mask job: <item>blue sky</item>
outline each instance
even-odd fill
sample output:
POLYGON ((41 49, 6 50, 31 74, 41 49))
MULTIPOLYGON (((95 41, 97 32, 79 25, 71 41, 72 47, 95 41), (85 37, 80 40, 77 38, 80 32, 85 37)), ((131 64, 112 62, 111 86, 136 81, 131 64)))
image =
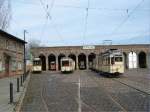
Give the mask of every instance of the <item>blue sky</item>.
POLYGON ((88 4, 88 0, 41 0, 44 4, 42 7, 40 0, 12 0, 12 18, 10 27, 9 32, 21 38, 23 37, 23 31, 25 28, 28 32, 26 35, 28 41, 33 40, 38 40, 42 43, 40 44, 45 46, 76 45, 102 44, 103 40, 110 39, 113 43, 121 41, 118 40, 123 40, 137 37, 144 38, 150 35, 150 0, 89 0, 89 6, 87 22, 87 26, 85 25, 86 21, 86 17, 88 4), (46 13, 44 10, 43 6, 46 8, 47 4, 49 8, 46 10, 51 14, 52 19, 46 19, 46 13), (51 8, 52 1, 55 2, 51 8))

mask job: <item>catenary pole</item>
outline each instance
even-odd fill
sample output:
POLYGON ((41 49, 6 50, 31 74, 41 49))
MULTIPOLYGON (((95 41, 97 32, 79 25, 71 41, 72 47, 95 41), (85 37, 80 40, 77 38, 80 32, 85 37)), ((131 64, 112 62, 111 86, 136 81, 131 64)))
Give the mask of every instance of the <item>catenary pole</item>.
MULTIPOLYGON (((24 43, 24 68, 23 81, 25 80, 26 67, 26 45, 24 43)), ((26 41, 26 36, 27 30, 24 30, 24 41, 26 41)))

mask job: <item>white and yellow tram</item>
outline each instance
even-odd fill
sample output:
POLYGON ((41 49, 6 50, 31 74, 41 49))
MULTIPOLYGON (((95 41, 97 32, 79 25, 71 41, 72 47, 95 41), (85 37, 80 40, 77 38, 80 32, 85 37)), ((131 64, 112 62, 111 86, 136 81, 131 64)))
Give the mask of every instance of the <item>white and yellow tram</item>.
POLYGON ((95 71, 99 71, 102 74, 109 76, 117 76, 124 73, 124 61, 123 54, 120 50, 116 49, 110 49, 105 52, 100 54, 97 59, 94 60, 93 64, 93 68, 95 71))
POLYGON ((42 63, 40 58, 35 58, 33 59, 32 72, 42 72, 42 63))
POLYGON ((61 61, 61 71, 62 73, 69 72, 73 72, 75 69, 75 62, 70 58, 62 58, 61 61))

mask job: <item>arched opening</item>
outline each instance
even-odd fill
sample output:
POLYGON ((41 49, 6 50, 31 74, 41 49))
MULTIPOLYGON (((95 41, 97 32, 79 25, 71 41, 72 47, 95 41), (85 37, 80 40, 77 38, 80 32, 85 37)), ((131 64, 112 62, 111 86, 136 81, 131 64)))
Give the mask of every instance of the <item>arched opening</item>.
POLYGON ((64 54, 60 54, 58 57, 58 70, 62 69, 61 68, 61 58, 65 57, 65 55, 64 54))
POLYGON ((93 64, 93 60, 96 58, 96 54, 92 53, 88 56, 88 60, 89 68, 92 68, 93 64))
POLYGON ((69 54, 71 55, 67 56, 75 61, 75 70, 76 68, 76 56, 73 54, 69 54))
POLYGON ((129 67, 130 69, 135 68, 137 68, 137 54, 134 52, 130 52, 129 55, 129 67))
POLYGON ((146 62, 146 53, 144 52, 140 52, 138 57, 139 61, 139 67, 142 68, 146 68, 147 67, 146 62))
POLYGON ((78 65, 80 70, 85 70, 86 68, 86 55, 82 53, 78 56, 78 65))
POLYGON ((52 70, 56 70, 56 58, 54 54, 50 54, 48 57, 48 60, 49 70, 54 71, 52 70))
POLYGON ((124 66, 127 70, 128 68, 128 64, 127 55, 124 51, 123 53, 124 59, 124 66))
POLYGON ((42 65, 42 70, 45 71, 46 71, 46 57, 44 55, 40 55, 39 58, 41 59, 42 65))

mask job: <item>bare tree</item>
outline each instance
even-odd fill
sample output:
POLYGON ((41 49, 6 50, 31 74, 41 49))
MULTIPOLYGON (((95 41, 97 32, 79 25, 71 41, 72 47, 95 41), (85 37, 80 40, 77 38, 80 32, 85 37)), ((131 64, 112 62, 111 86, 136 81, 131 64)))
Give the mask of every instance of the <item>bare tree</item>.
POLYGON ((9 0, 0 0, 0 29, 6 30, 8 28, 11 17, 11 1, 9 0))

